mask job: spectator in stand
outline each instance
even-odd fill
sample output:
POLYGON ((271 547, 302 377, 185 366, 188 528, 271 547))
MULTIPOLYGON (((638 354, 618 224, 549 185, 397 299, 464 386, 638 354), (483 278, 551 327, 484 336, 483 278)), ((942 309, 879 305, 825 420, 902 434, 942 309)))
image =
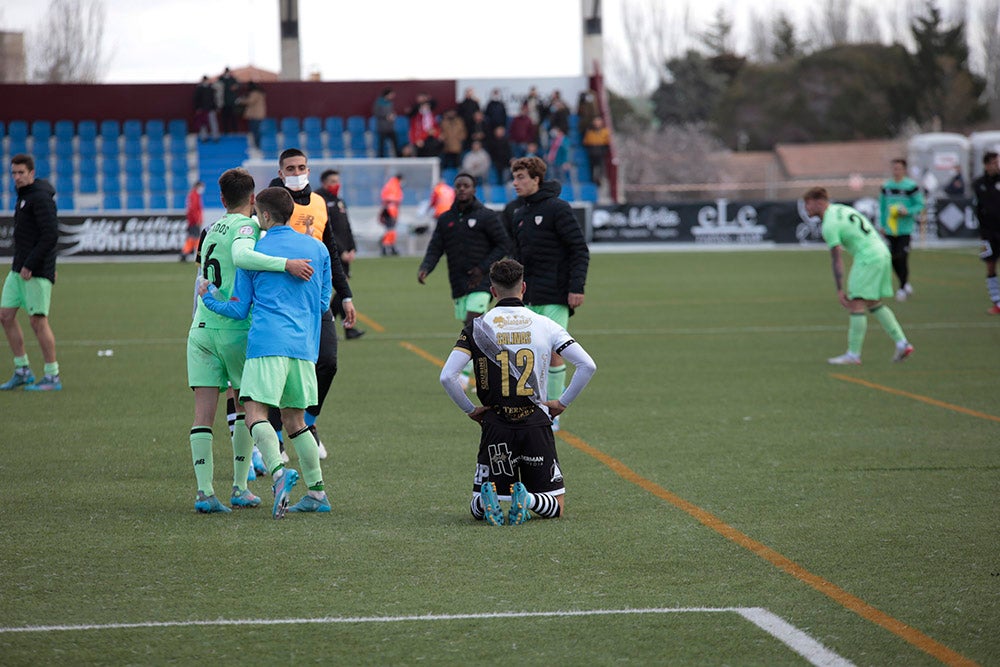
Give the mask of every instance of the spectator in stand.
POLYGON ((526 148, 524 157, 539 157, 539 147, 537 142, 532 141, 528 143, 526 148))
POLYGON ((502 127, 507 128, 508 120, 507 109, 500 88, 494 88, 491 93, 490 101, 486 105, 484 113, 487 123, 491 128, 502 127))
POLYGON ((204 191, 204 183, 199 180, 194 183, 188 194, 186 202, 187 237, 179 258, 181 262, 186 262, 189 255, 197 250, 203 223, 203 208, 202 195, 204 191))
POLYGON ((399 157, 401 152, 395 130, 395 115, 394 105, 395 91, 391 88, 385 88, 379 97, 374 101, 372 113, 376 120, 377 144, 377 157, 386 157, 385 144, 387 140, 392 144, 395 157, 399 157))
POLYGON ((236 133, 238 128, 238 119, 236 109, 237 98, 239 97, 239 83, 232 73, 229 67, 226 67, 218 81, 222 91, 221 120, 221 129, 224 134, 229 134, 236 133))
POLYGON ((424 101, 420 105, 416 114, 411 118, 409 134, 410 141, 415 148, 417 157, 436 157, 440 154, 442 145, 440 139, 440 128, 429 101, 424 101))
POLYGON ((440 124, 442 145, 442 156, 441 165, 442 169, 458 168, 464 143, 467 136, 467 132, 464 122, 452 108, 444 113, 440 124))
POLYGON ((493 133, 489 142, 488 149, 496 176, 496 183, 503 184, 507 182, 510 176, 509 167, 513 155, 511 143, 507 137, 505 127, 501 125, 493 128, 493 133))
POLYGON ((215 89, 206 74, 197 86, 194 95, 195 127, 200 141, 204 141, 210 137, 213 141, 218 141, 219 135, 216 94, 215 89))
POLYGON ((482 184, 488 177, 491 165, 491 158, 489 154, 483 147, 482 143, 477 140, 473 141, 471 149, 467 152, 462 161, 462 170, 470 175, 474 177, 477 186, 482 184))
POLYGON ((591 181, 600 186, 602 181, 610 143, 610 134, 608 129, 605 125, 602 117, 596 116, 591 120, 591 125, 586 131, 583 137, 582 142, 589 159, 591 170, 591 181))
POLYGON ((403 192, 402 185, 404 178, 403 173, 398 173, 386 182, 381 191, 382 208, 379 214, 379 221, 386 229, 380 240, 381 256, 391 255, 395 256, 399 254, 395 244, 397 236, 396 229, 400 206, 403 200, 403 192))
POLYGON ((522 157, 525 155, 528 144, 532 142, 537 142, 538 127, 531 119, 528 103, 524 103, 521 107, 519 114, 512 120, 510 129, 509 138, 512 145, 513 154, 515 158, 522 157))
POLYGON ((548 119, 550 128, 554 127, 558 127, 564 135, 569 135, 569 118, 570 112, 567 106, 560 98, 556 98, 549 107, 548 119))
POLYGON ((260 127, 267 114, 266 99, 266 95, 263 89, 255 82, 251 81, 248 85, 247 93, 244 98, 244 106, 243 117, 248 123, 248 129, 254 143, 255 148, 260 149, 261 137, 261 132, 260 127))
POLYGON ((577 105, 578 127, 585 131, 591 127, 593 118, 599 115, 596 103, 596 97, 593 90, 580 91, 577 105))
MULTIPOLYGON (((339 197, 341 182, 339 171, 328 169, 321 174, 322 188, 317 192, 326 202, 328 220, 346 278, 351 279, 350 267, 356 256, 356 244, 344 200, 339 197)), ((343 325, 346 339, 351 340, 359 338, 366 332, 355 327, 353 322, 349 322, 344 302, 346 296, 340 291, 336 289, 330 307, 335 319, 338 315, 343 325)))
POLYGON ((557 126, 551 128, 549 146, 546 155, 546 163, 552 170, 552 178, 559 180, 564 180, 569 178, 569 172, 568 141, 560 128, 557 126))
POLYGON ((490 139, 491 129, 486 120, 485 116, 482 111, 477 111, 473 113, 471 125, 468 126, 469 134, 466 140, 466 148, 471 150, 472 142, 478 141, 485 146, 486 142, 490 139))
POLYGON ((470 87, 465 90, 464 98, 457 104, 457 112, 465 124, 467 133, 466 150, 470 144, 473 137, 473 122, 475 113, 481 111, 481 106, 473 88, 470 87))
POLYGON ((539 94, 536 86, 531 86, 524 102, 527 107, 527 111, 530 119, 535 126, 539 127, 544 116, 543 107, 544 105, 539 94))

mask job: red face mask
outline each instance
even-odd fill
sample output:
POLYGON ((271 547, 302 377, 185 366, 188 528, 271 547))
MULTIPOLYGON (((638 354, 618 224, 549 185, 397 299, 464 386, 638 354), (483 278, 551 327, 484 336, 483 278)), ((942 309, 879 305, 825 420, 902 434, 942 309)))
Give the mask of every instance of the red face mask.
POLYGON ((330 185, 326 188, 333 196, 338 196, 340 188, 340 183, 330 185))

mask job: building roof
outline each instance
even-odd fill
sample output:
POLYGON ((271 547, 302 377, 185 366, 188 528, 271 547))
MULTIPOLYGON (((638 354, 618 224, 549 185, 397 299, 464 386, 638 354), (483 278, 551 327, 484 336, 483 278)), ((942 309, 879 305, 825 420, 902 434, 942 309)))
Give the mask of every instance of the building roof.
POLYGON ((907 151, 906 140, 871 140, 867 141, 835 142, 792 144, 777 144, 774 151, 788 179, 832 178, 843 177, 856 174, 865 177, 883 177, 889 173, 891 159, 899 157, 905 158, 907 151))

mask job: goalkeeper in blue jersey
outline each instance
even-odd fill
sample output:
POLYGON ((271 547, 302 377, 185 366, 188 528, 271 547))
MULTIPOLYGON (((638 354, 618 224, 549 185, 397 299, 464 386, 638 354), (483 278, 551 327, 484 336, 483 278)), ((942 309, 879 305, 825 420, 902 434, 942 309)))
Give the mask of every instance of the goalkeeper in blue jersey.
POLYGON ((839 301, 850 313, 848 336, 848 351, 844 354, 827 360, 832 365, 860 365, 862 348, 867 329, 867 314, 871 313, 895 343, 895 352, 891 361, 899 362, 909 357, 914 350, 890 308, 881 303, 881 299, 892 296, 892 268, 889 250, 869 219, 853 208, 840 204, 831 204, 825 188, 815 187, 806 192, 804 197, 805 211, 812 217, 819 216, 822 220, 822 235, 831 252, 833 275, 839 301), (853 256, 853 262, 845 283, 843 250, 853 256))
POLYGON ((208 283, 199 284, 199 292, 205 306, 213 312, 240 320, 246 319, 252 310, 253 315, 247 338, 246 359, 243 371, 241 394, 250 433, 272 475, 275 498, 272 511, 275 519, 282 518, 286 512, 330 512, 330 504, 325 492, 317 443, 304 421, 304 410, 317 402, 316 362, 318 358, 322 315, 328 308, 332 296, 331 263, 328 249, 316 239, 299 233, 287 225, 294 208, 293 200, 285 188, 273 187, 262 191, 255 199, 260 225, 268 233, 256 244, 256 251, 267 255, 305 257, 316 271, 306 282, 281 273, 239 270, 230 300, 220 300, 218 291, 208 283), (268 421, 268 407, 278 407, 302 466, 308 492, 299 502, 288 508, 290 491, 299 479, 298 471, 284 467, 275 430, 268 421))

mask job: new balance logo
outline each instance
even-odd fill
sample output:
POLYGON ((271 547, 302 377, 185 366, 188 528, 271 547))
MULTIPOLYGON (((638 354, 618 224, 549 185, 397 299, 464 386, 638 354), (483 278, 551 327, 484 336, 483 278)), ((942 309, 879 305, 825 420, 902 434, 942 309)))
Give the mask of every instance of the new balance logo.
POLYGON ((194 462, 194 465, 204 465, 206 462, 206 460, 204 459, 199 459, 194 462))

